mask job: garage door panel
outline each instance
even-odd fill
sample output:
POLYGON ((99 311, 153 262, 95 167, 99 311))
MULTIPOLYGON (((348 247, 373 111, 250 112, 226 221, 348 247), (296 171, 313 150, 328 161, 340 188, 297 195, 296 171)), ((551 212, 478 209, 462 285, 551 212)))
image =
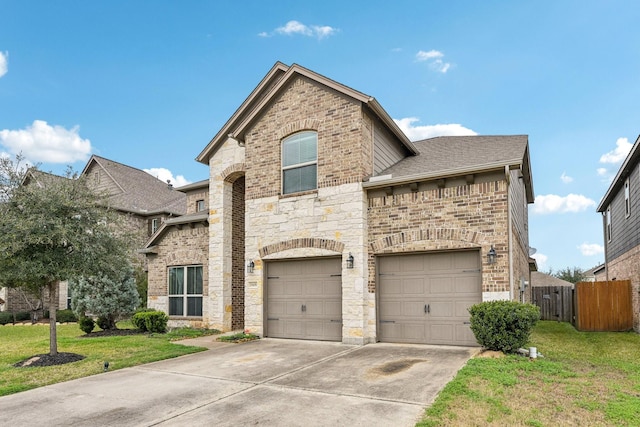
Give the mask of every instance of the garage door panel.
POLYGON ((327 340, 342 340, 342 307, 341 260, 337 258, 330 259, 308 259, 267 263, 267 279, 265 295, 266 299, 267 323, 266 335, 270 337, 327 340))
POLYGON ((478 251, 462 251, 458 252, 385 256, 378 258, 379 276, 378 310, 379 322, 379 340, 390 342, 408 342, 459 345, 478 345, 468 325, 469 316, 468 307, 481 301, 481 284, 480 257, 478 251), (425 304, 429 306, 425 314, 425 304))
POLYGON ((419 277, 413 278, 406 279, 402 281, 402 288, 403 294, 407 294, 422 295, 424 294, 426 290, 427 284, 424 277, 419 277))
POLYGON ((450 294, 454 286, 454 278, 450 277, 433 277, 429 279, 430 287, 430 294, 450 294))

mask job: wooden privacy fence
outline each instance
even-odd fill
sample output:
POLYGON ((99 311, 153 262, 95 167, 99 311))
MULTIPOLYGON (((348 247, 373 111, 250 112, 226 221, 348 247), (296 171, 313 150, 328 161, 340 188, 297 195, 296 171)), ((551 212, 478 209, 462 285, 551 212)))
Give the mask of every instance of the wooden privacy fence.
POLYGON ((633 328, 633 320, 631 286, 630 280, 621 280, 617 281, 587 282, 580 282, 575 285, 575 321, 574 326, 581 331, 625 331, 633 328))
POLYGON ((573 308, 573 289, 569 286, 539 286, 537 287, 532 287, 532 298, 533 304, 537 305, 541 311, 541 320, 553 320, 567 322, 573 322, 574 313, 573 308))

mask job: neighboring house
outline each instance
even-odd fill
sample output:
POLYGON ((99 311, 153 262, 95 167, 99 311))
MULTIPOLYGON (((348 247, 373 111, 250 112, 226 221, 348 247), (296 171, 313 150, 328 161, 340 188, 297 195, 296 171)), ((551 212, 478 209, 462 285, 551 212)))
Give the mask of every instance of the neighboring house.
POLYGON ((590 282, 601 281, 606 281, 605 268, 605 264, 601 264, 588 270, 584 272, 584 281, 590 282))
POLYGON ((204 257, 197 224, 192 229, 165 221, 166 234, 154 236, 144 249, 149 252, 155 247, 158 255, 149 255, 150 305, 169 312, 171 322, 191 321, 226 331, 242 327, 260 335, 272 337, 340 341, 347 344, 364 344, 377 341, 464 345, 477 345, 469 326, 468 306, 482 301, 499 299, 530 300, 525 284, 530 281, 528 206, 534 199, 527 135, 440 137, 411 143, 376 99, 298 65, 288 66, 277 62, 196 159, 210 166, 208 220, 208 256, 204 257), (191 298, 200 298, 197 266, 202 268, 202 313, 174 315, 170 307, 191 298), (199 239, 193 246, 180 246, 178 239, 199 239), (172 256, 174 249, 181 252, 179 259, 160 259, 172 256))
POLYGON ((620 168, 596 210, 602 214, 605 251, 605 273, 598 275, 599 280, 630 280, 632 287, 632 302, 634 330, 640 333, 640 208, 640 136, 639 136, 620 168))
MULTIPOLYGON (((89 160, 80 175, 87 177, 89 183, 96 191, 107 193, 110 206, 114 208, 125 218, 129 227, 128 232, 135 248, 140 248, 168 219, 180 217, 187 212, 187 197, 183 192, 175 191, 170 183, 163 182, 144 171, 99 156, 93 155, 89 160)), ((17 291, 5 290, 6 297, 2 309, 6 311, 29 311, 29 306, 23 298, 18 298, 17 291)), ((66 179, 66 178, 39 171, 30 172, 25 179, 24 184, 46 185, 46 179, 66 179)), ((70 308, 70 299, 67 283, 62 281, 59 290, 59 308, 70 308)), ((141 256, 140 261, 144 264, 145 258, 141 256)))
MULTIPOLYGON (((189 325, 199 327, 210 326, 203 321, 203 303, 208 297, 208 287, 209 222, 208 200, 209 196, 209 181, 205 180, 176 189, 186 195, 186 215, 166 220, 157 231, 147 242, 142 252, 146 255, 148 268, 148 306, 163 310, 169 314, 174 325, 189 325)), ((232 325, 242 329, 242 323, 232 325)))
POLYGON ((551 275, 535 271, 531 273, 531 287, 554 286, 564 286, 573 288, 574 284, 570 282, 563 280, 551 275))

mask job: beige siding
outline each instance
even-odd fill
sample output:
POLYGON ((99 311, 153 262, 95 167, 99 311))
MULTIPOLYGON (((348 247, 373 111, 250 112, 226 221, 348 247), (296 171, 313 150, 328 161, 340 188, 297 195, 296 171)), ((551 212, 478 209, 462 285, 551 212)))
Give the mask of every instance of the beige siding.
POLYGON ((374 173, 377 174, 388 168, 409 155, 405 147, 378 123, 375 124, 374 131, 374 173))

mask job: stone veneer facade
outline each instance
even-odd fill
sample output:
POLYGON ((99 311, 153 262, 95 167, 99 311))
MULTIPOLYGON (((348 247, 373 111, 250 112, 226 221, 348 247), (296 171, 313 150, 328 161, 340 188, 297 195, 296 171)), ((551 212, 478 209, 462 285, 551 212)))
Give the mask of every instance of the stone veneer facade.
POLYGON ((606 277, 598 277, 598 280, 607 280, 608 275, 608 280, 630 280, 632 288, 632 300, 633 322, 633 327, 636 332, 640 333, 640 263, 637 262, 640 257, 640 246, 637 246, 607 263, 607 275, 606 277))
POLYGON ((528 260, 518 224, 508 225, 512 215, 521 214, 521 209, 510 209, 509 180, 504 172, 495 179, 387 196, 364 190, 362 185, 373 173, 373 120, 360 103, 303 77, 296 77, 264 109, 237 140, 229 136, 210 156, 208 294, 204 306, 209 326, 227 331, 233 328, 238 310, 233 298, 239 275, 238 235, 239 215, 244 218, 244 253, 240 266, 254 262, 254 272, 244 271, 244 328, 263 336, 265 320, 264 294, 266 263, 273 260, 331 256, 342 258, 342 343, 363 344, 376 341, 375 255, 404 252, 478 249, 482 257, 483 300, 516 298, 512 277, 528 277, 528 260), (281 140, 301 130, 316 130, 318 137, 317 190, 289 195, 281 195, 281 140), (496 264, 488 265, 484 257, 492 244, 499 255, 496 264), (244 212, 238 210, 238 180, 244 180, 244 212), (346 269, 346 260, 350 253, 354 258, 354 269, 346 269), (510 273, 509 261, 518 263, 510 273))

